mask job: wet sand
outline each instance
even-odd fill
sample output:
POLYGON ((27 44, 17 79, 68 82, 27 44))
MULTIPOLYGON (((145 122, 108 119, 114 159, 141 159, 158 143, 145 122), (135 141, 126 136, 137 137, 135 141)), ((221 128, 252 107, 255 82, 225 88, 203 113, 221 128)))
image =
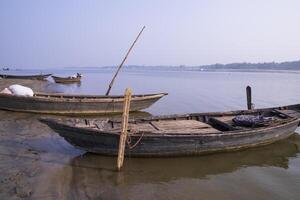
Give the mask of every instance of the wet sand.
MULTIPOLYGON (((85 179, 83 174, 72 174, 77 171, 77 166, 73 167, 73 159, 79 157, 86 152, 78 150, 66 142, 54 132, 45 125, 37 120, 44 115, 15 112, 0 110, 0 195, 0 199, 83 199, 90 197, 96 198, 99 194, 102 194, 101 190, 85 185, 85 182, 81 182, 81 178, 85 179)), ((21 80, 3 79, 0 82, 0 89, 13 84, 19 84, 30 87, 36 92, 56 92, 56 84, 46 81, 21 80)), ((109 191, 114 188, 111 184, 106 190, 102 181, 95 180, 95 186, 100 186, 102 190, 109 191)), ((115 162, 110 167, 112 172, 115 173, 115 162)), ((142 112, 136 115, 149 115, 142 112)), ((110 199, 111 194, 107 194, 107 198, 110 199)), ((119 117, 117 114, 113 117, 119 117)))
MULTIPOLYGON (((41 125, 37 120, 38 116, 29 114, 5 111, 0 111, 1 120, 0 121, 0 169, 1 167, 0 175, 1 179, 0 182, 0 199, 19 198, 23 198, 30 197, 33 193, 33 184, 37 174, 41 173, 41 167, 39 162, 40 158, 40 152, 32 147, 27 141, 44 138, 47 133, 44 126, 41 125)), ((51 91, 52 83, 45 81, 22 80, 4 79, 0 79, 0 90, 13 84, 19 84, 30 87, 35 91, 51 91)))
MULTIPOLYGON (((122 172, 116 172, 116 157, 105 157, 84 152, 70 145, 45 125, 37 121, 41 115, 4 111, 0 111, 0 199, 201 199, 277 199, 288 198, 292 199, 299 196, 299 171, 300 161, 299 157, 300 137, 297 133, 286 140, 268 146, 236 152, 195 157, 150 159, 134 158, 126 158, 122 172)), ((56 85, 52 83, 40 81, 0 80, 0 89, 14 83, 18 83, 31 87, 36 91, 55 91, 56 85)))

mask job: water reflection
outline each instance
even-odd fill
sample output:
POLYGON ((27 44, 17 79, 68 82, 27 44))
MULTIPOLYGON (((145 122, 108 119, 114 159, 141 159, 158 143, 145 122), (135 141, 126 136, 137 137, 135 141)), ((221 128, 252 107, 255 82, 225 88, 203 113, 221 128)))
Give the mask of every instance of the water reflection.
POLYGON ((58 83, 48 82, 48 84, 42 89, 46 92, 50 92, 63 93, 67 90, 71 93, 76 93, 74 92, 81 88, 81 82, 73 83, 62 83, 64 84, 58 83))
POLYGON ((64 83, 56 83, 59 85, 64 85, 70 87, 80 87, 81 86, 81 82, 68 82, 64 83))
POLYGON ((203 179, 210 175, 214 175, 233 172, 241 168, 256 166, 257 167, 264 167, 268 166, 288 169, 289 165, 289 158, 296 157, 299 152, 300 144, 300 135, 296 134, 287 139, 268 146, 241 151, 237 152, 225 153, 203 156, 175 158, 126 158, 123 170, 119 173, 115 171, 116 161, 116 157, 105 157, 89 153, 73 158, 69 164, 72 168, 72 173, 71 177, 73 189, 82 189, 82 185, 89 185, 97 181, 108 181, 107 178, 117 184, 123 184, 156 183, 167 182, 184 178, 203 179))

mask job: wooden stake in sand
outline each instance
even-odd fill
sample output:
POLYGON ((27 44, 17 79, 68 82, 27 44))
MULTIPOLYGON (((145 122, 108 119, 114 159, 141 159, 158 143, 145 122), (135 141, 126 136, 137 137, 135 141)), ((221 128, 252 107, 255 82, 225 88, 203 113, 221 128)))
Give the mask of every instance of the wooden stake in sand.
POLYGON ((250 86, 247 86, 246 89, 247 102, 247 106, 248 110, 254 109, 253 108, 252 100, 252 96, 251 87, 250 86))
POLYGON ((118 171, 120 171, 122 166, 123 166, 124 156, 126 144, 127 133, 128 125, 128 121, 129 115, 130 105, 132 90, 129 88, 127 88, 125 92, 124 99, 123 111, 122 120, 122 124, 119 142, 119 149, 118 154, 117 167, 118 171))

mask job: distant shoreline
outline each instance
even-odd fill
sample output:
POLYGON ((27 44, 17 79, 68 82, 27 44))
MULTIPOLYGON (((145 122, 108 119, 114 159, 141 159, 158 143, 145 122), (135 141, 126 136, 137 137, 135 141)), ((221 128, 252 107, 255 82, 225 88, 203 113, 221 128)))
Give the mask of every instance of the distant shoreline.
MULTIPOLYGON (((208 73, 227 73, 225 72, 234 73, 289 73, 300 74, 300 70, 287 70, 279 69, 281 70, 275 69, 221 69, 205 69, 201 70, 197 69, 188 69, 190 68, 181 69, 168 67, 156 68, 147 68, 143 67, 139 68, 126 68, 126 67, 122 69, 122 71, 127 72, 182 72, 187 72, 208 73)), ((36 73, 48 73, 65 72, 69 71, 69 73, 81 72, 82 73, 91 71, 95 72, 99 71, 100 72, 115 72, 116 68, 117 67, 95 67, 91 68, 87 67, 78 67, 74 68, 55 68, 51 69, 51 68, 40 70, 42 69, 13 69, 9 71, 0 71, 1 74, 23 74, 22 72, 29 74, 36 73)))
MULTIPOLYGON (((244 62, 242 63, 220 64, 189 66, 181 65, 177 66, 173 66, 159 65, 155 66, 137 65, 124 65, 122 70, 131 71, 191 71, 222 72, 256 72, 291 73, 300 73, 300 59, 299 61, 295 61, 276 63, 277 62, 259 63, 248 63, 244 62)), ((38 70, 42 71, 57 70, 99 70, 115 70, 117 66, 87 66, 85 67, 57 67, 41 69, 28 68, 22 69, 19 67, 13 67, 8 71, 19 71, 38 70)))

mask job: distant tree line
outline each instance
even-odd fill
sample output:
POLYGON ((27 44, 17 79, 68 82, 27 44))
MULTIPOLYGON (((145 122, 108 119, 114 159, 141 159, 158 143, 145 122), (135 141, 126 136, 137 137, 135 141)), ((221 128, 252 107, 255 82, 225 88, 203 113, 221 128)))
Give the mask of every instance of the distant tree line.
POLYGON ((300 70, 300 60, 298 61, 283 62, 279 63, 274 62, 254 63, 245 63, 247 62, 241 63, 221 64, 206 65, 200 66, 199 67, 199 68, 208 69, 261 69, 280 70, 300 70))
MULTIPOLYGON (((252 63, 243 62, 243 63, 220 64, 205 65, 191 66, 182 65, 176 66, 150 66, 130 65, 125 65, 124 68, 126 70, 157 70, 178 71, 191 71, 208 70, 206 71, 213 70, 227 70, 225 69, 232 70, 300 70, 300 59, 299 61, 281 62, 280 63, 274 62, 252 63)), ((100 67, 103 69, 107 69, 116 68, 116 66, 107 66, 103 67, 100 67)))

